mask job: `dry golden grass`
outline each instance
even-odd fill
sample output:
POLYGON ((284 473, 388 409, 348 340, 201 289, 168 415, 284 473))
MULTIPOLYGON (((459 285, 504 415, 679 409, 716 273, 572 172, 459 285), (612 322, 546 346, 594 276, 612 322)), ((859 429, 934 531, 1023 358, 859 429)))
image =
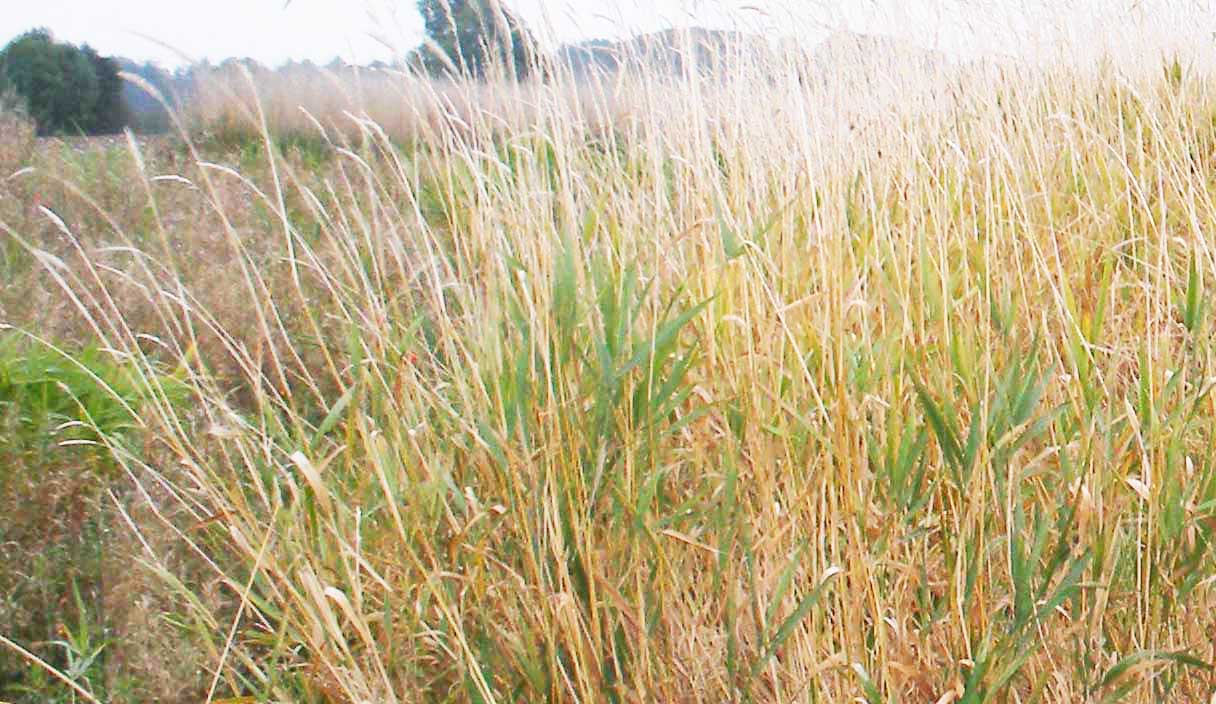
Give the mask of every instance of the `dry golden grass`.
POLYGON ((7 178, 27 161, 33 151, 36 131, 36 127, 19 103, 10 95, 0 95, 0 177, 7 178))
MULTIPOLYGON (((78 302, 76 324, 142 379, 142 446, 111 446, 131 486, 156 499, 129 523, 146 547, 140 558, 178 606, 181 636, 200 651, 208 696, 339 702, 456 701, 1197 701, 1211 694, 1216 424, 1209 291, 1215 265, 1216 76, 1178 64, 961 68, 899 83, 895 100, 861 92, 870 77, 808 82, 799 62, 774 58, 726 77, 628 75, 576 88, 563 83, 503 88, 401 84, 428 97, 398 120, 396 98, 361 111, 386 123, 358 122, 320 142, 313 157, 264 145, 243 164, 221 166, 192 146, 176 172, 130 170, 134 207, 99 236, 85 220, 59 231, 77 257, 40 260, 78 302)), ((286 107, 302 101, 325 127, 351 105, 283 78, 259 86, 260 103, 202 102, 205 123, 265 114, 272 135, 306 128, 286 107)), ((51 246, 8 224, 7 233, 33 251, 51 246)))

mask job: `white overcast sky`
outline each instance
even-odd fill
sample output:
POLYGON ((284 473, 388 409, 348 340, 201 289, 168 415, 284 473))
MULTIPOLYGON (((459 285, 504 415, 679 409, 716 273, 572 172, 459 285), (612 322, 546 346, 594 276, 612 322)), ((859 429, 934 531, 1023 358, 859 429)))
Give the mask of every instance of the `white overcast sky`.
MULTIPOLYGON (((980 50, 1015 51, 1048 30, 1085 42, 1100 26, 1132 36, 1144 35, 1142 26, 1127 19, 1126 8, 1164 34, 1187 32, 1210 37, 1216 29, 1216 0, 505 0, 537 33, 562 41, 603 36, 620 36, 672 26, 735 26, 771 34, 797 35, 812 42, 834 28, 902 36, 919 44, 968 53, 980 50)), ((417 43, 422 33, 415 0, 277 0, 0 0, 0 44, 33 27, 48 27, 59 40, 91 44, 101 52, 174 66, 204 58, 216 63, 228 57, 251 57, 271 67, 291 59, 326 62, 335 57, 361 63, 394 56, 386 43, 404 51, 417 43)))

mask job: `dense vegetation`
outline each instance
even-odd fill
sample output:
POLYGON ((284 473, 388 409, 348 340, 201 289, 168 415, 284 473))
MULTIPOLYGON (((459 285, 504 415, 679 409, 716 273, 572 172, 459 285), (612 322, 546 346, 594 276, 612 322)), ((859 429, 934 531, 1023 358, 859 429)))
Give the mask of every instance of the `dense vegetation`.
POLYGON ((16 38, 0 51, 0 90, 12 91, 24 100, 41 133, 109 134, 119 131, 127 121, 117 63, 113 59, 101 56, 89 46, 80 47, 55 41, 47 30, 33 30, 16 38))
POLYGON ((0 468, 0 558, 4 559, 0 685, 8 701, 420 701, 1200 701, 1210 696, 1216 622, 1216 350, 1208 295, 1216 281, 1216 76, 1184 61, 939 65, 898 56, 808 79, 813 56, 736 50, 730 73, 590 71, 586 82, 438 82, 411 74, 359 84, 363 113, 306 80, 268 74, 200 96, 186 125, 226 124, 165 139, 75 150, 45 144, 25 158, 30 168, 0 183, 0 468))
POLYGON ((525 79, 532 71, 537 49, 535 40, 523 21, 511 10, 496 0, 418 0, 418 6, 430 44, 419 49, 414 57, 424 69, 437 76, 469 76, 483 79, 492 68, 505 69, 512 76, 525 79))

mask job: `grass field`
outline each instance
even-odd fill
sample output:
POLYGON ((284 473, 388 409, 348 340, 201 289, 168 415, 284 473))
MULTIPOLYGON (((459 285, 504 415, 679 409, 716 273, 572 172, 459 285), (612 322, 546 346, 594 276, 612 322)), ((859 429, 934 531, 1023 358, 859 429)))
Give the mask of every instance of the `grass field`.
POLYGON ((0 220, 0 557, 7 568, 0 605, 0 700, 39 701, 407 702, 412 701, 1204 702, 1213 693, 1216 507, 1216 359, 1209 291, 1216 285, 1216 74, 1157 55, 1151 61, 1022 67, 974 63, 896 81, 862 72, 813 81, 797 61, 774 59, 728 76, 632 75, 530 86, 408 85, 376 103, 409 102, 411 116, 383 129, 322 90, 300 123, 290 90, 262 84, 260 103, 236 86, 171 138, 135 144, 13 146, 26 169, 4 180, 0 220))

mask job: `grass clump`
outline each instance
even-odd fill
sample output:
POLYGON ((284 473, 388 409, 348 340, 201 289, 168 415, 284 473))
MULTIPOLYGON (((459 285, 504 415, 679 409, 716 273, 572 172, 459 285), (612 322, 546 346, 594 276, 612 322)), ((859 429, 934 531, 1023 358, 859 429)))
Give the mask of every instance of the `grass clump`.
POLYGON ((18 96, 8 91, 0 91, 0 176, 6 179, 25 164, 32 154, 36 135, 36 125, 25 106, 18 96))
MULTIPOLYGON (((136 444, 140 398, 127 366, 95 348, 70 352, 45 345, 10 331, 0 336, 0 485, 0 545, 7 568, 0 580, 0 619, 6 623, 5 637, 26 644, 29 651, 86 691, 101 699, 119 696, 124 678, 106 669, 111 633, 104 613, 108 583, 119 581, 106 572, 115 566, 105 554, 117 518, 105 497, 124 492, 114 454, 143 453, 136 444)), ((76 694, 63 689, 63 678, 52 676, 45 667, 6 649, 0 660, 0 691, 21 701, 70 701, 76 694)))

